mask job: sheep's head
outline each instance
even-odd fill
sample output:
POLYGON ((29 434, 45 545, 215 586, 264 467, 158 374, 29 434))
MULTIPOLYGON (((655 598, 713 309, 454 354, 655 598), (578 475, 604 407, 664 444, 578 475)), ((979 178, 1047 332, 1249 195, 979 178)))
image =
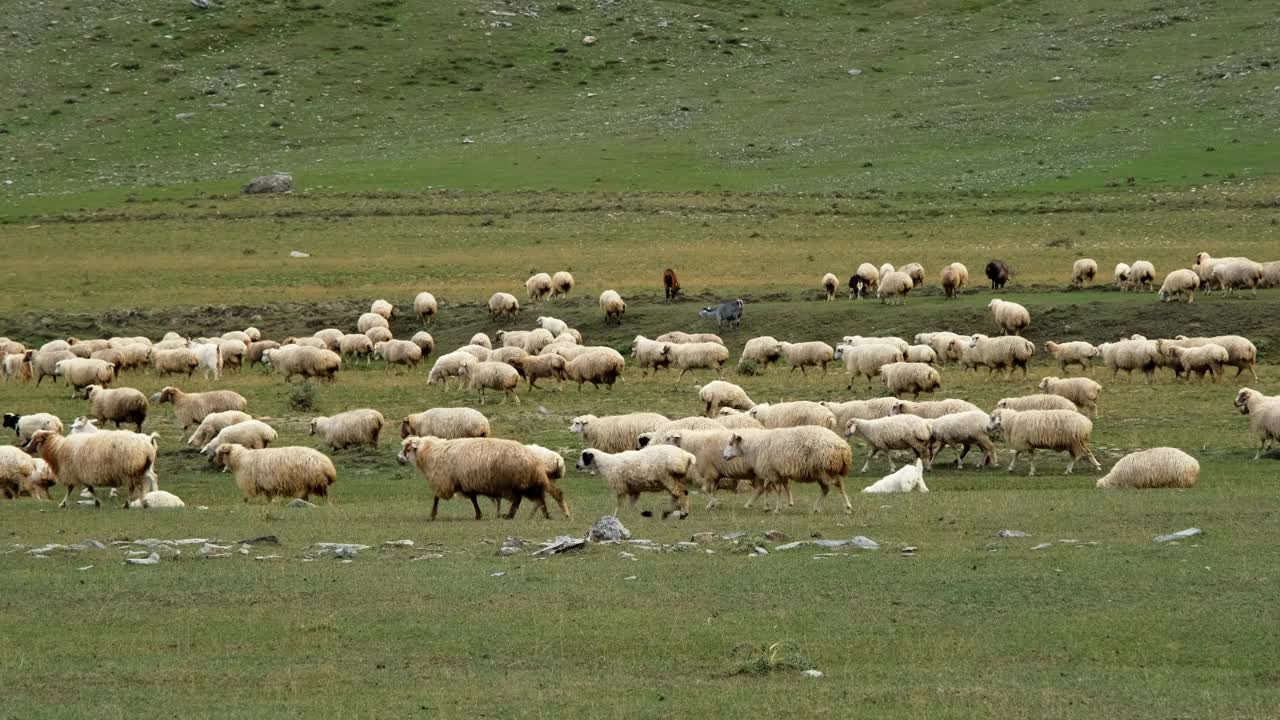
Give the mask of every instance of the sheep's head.
POLYGON ((316 435, 318 425, 323 421, 329 419, 326 417, 321 417, 319 416, 312 419, 309 424, 309 435, 312 436, 316 435))
POLYGON ((728 442, 722 453, 723 459, 728 460, 739 457, 743 454, 742 446, 743 440, 743 436, 739 433, 734 433, 728 442))
POLYGON ((657 438, 657 442, 652 444, 669 445, 677 447, 681 447, 682 436, 682 432, 678 431, 669 431, 657 438))
POLYGON ((759 419, 761 413, 769 408, 770 404, 768 403, 759 403, 749 410, 747 412, 748 415, 755 419, 759 419))
POLYGON ((996 409, 1001 409, 1008 408, 1009 404, 1009 398, 1003 398, 998 401, 996 405, 996 409))
POLYGON ((726 407, 722 407, 719 411, 718 415, 725 416, 731 415, 744 414, 742 412, 734 408, 726 407))
POLYGON ((213 460, 216 465, 223 467, 225 473, 230 467, 229 460, 236 450, 245 450, 243 445, 232 443, 224 443, 215 450, 213 456, 213 460))
POLYGON ((597 449, 588 449, 583 451, 575 465, 575 469, 586 471, 594 475, 597 469, 596 458, 597 449))
POLYGON ((597 416, 591 415, 584 415, 576 417, 572 420, 570 428, 570 433, 583 433, 591 421, 595 420, 597 416))
POLYGON ((176 396, 180 391, 175 387, 171 386, 167 386, 158 393, 151 397, 152 402, 161 404, 174 401, 176 396))
POLYGON ((421 438, 413 435, 408 435, 402 440, 401 449, 397 456, 398 462, 403 465, 416 462, 416 457, 417 451, 421 445, 421 438))
POLYGON ((969 347, 973 348, 977 346, 981 338, 981 336, 977 334, 974 335, 969 338, 969 347))
MULTIPOLYGON (((1232 404, 1238 409, 1241 414, 1249 414, 1250 410, 1249 405, 1257 394, 1254 390, 1247 388, 1243 388, 1238 393, 1232 404)), ((6 414, 6 424, 8 421, 6 414)))
MULTIPOLYGON (((1047 392, 1051 384, 1058 381, 1059 378, 1052 376, 1047 376, 1040 381, 1038 388, 1043 392, 1047 392)), ((1001 405, 998 407, 1006 407, 1006 405, 1001 405)))
POLYGON ((3 417, 3 428, 14 428, 16 429, 20 416, 14 413, 5 413, 3 417))
POLYGON ((411 424, 410 417, 406 416, 402 421, 400 425, 400 436, 403 438, 407 438, 414 434, 411 424))
POLYGON ((857 434, 859 420, 855 418, 847 421, 844 430, 845 437, 852 437, 857 434))
POLYGON ((29 454, 34 456, 40 453, 44 447, 60 437, 57 431, 51 430, 39 430, 33 434, 29 441, 22 449, 29 454))
POLYGON ((78 416, 73 422, 69 430, 73 434, 90 433, 98 431, 96 424, 97 420, 86 416, 78 416))
POLYGON ((986 430, 989 436, 995 436, 1001 433, 1003 426, 1003 417, 1007 410, 997 410, 991 414, 986 430))

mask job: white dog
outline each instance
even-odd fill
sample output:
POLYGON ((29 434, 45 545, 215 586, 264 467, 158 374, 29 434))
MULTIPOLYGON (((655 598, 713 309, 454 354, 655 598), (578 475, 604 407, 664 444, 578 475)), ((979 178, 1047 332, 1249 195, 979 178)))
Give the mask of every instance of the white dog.
POLYGON ((863 493, 873 494, 886 493, 905 493, 917 488, 923 493, 928 493, 929 491, 923 479, 923 462, 918 458, 913 465, 907 465, 862 490, 863 493))

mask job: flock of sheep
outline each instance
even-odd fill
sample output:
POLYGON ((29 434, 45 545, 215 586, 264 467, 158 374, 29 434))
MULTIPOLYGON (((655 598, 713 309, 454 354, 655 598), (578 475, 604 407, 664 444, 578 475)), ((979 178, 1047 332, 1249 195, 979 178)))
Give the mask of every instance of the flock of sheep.
MULTIPOLYGON (((1068 453, 1067 474, 1080 459, 1102 470, 1089 445, 1103 386, 1089 377, 1068 377, 1072 366, 1090 374, 1097 358, 1114 373, 1142 371, 1150 382, 1157 369, 1218 380, 1228 366, 1255 376, 1257 349, 1247 338, 1232 335, 1151 339, 1136 335, 1096 346, 1082 341, 1044 343, 1044 350, 1065 376, 1042 378, 1035 394, 1001 399, 990 413, 961 398, 919 401, 920 395, 941 390, 940 365, 1022 376, 1038 348, 1020 335, 1033 322, 1027 308, 998 298, 988 305, 998 335, 927 332, 913 338, 845 336, 835 347, 822 341, 788 342, 765 336, 746 341, 738 365, 759 373, 780 362, 804 374, 843 362, 851 389, 855 381, 882 382, 891 397, 846 401, 755 403, 739 385, 715 378, 698 389, 699 415, 673 419, 654 413, 576 417, 568 429, 584 441, 576 468, 602 477, 619 504, 635 505, 644 492, 670 498, 668 514, 687 515, 689 486, 698 486, 713 509, 718 490, 752 490, 748 508, 764 495, 774 495, 773 512, 792 502, 793 484, 818 484, 814 512, 833 488, 851 510, 843 479, 853 469, 852 437, 867 445, 863 473, 883 454, 891 472, 864 492, 928 491, 923 478, 944 448, 952 448, 958 469, 972 447, 982 452, 977 467, 998 464, 997 439, 1012 450, 1009 472, 1024 454, 1033 475, 1037 450, 1068 453), (915 463, 897 469, 893 452, 911 452, 915 463)), ((151 407, 169 404, 190 445, 233 474, 244 499, 326 497, 338 474, 329 455, 310 447, 271 447, 279 436, 266 420, 248 414, 249 400, 233 390, 186 392, 172 385, 149 397, 132 387, 111 387, 127 374, 149 368, 160 376, 204 374, 215 381, 228 369, 262 364, 283 376, 335 380, 343 365, 380 357, 389 365, 416 367, 435 352, 435 340, 425 329, 402 341, 389 331, 394 305, 379 299, 357 320, 354 334, 333 328, 275 343, 253 327, 208 338, 185 338, 171 332, 156 343, 144 337, 52 341, 35 350, 0 337, 0 365, 6 381, 62 380, 89 404, 67 433, 60 418, 47 413, 5 414, 4 426, 15 431, 21 446, 0 446, 0 488, 7 497, 47 498, 54 484, 65 487, 64 507, 82 491, 98 505, 97 488, 123 489, 127 506, 180 507, 183 501, 158 487, 156 433, 142 434, 151 407)), ((401 419, 399 461, 417 467, 438 502, 461 494, 481 517, 478 497, 488 497, 511 518, 526 499, 548 517, 547 495, 570 514, 558 481, 565 473, 564 457, 546 448, 493 437, 489 420, 473 407, 436 407, 401 419)), ((531 329, 476 333, 465 346, 438 356, 427 375, 428 385, 456 383, 476 392, 482 406, 488 390, 515 399, 522 380, 531 390, 539 380, 613 386, 629 361, 613 347, 586 345, 581 332, 547 315, 531 329)), ((719 377, 731 354, 719 335, 672 332, 655 338, 634 337, 629 362, 644 373, 709 371, 719 377)), ((1198 479, 1199 463, 1176 448, 1155 448, 1125 457, 1097 482, 1098 487, 1189 487, 1198 479)), ((310 419, 310 433, 335 451, 357 446, 377 447, 387 421, 378 410, 366 408, 310 419)), ((1280 436, 1280 399, 1244 387, 1233 405, 1249 419, 1259 456, 1280 436)), ((883 273, 867 264, 855 275, 854 294, 923 283, 923 270, 917 263, 883 273)), ((1205 276, 1230 291, 1242 259, 1201 257, 1191 277, 1205 276)), ((566 295, 574 288, 571 274, 533 275, 526 284, 531 301, 566 295)), ((514 317, 519 302, 501 292, 488 302, 494 321, 514 317)), ((415 298, 414 311, 423 326, 433 323, 439 308, 429 292, 415 298)), ((607 323, 621 319, 626 303, 609 290, 599 300, 607 323)), ((1152 283, 1155 271, 1140 261, 1128 267, 1124 282, 1142 286, 1152 283)), ((963 287, 968 272, 957 262, 941 273, 949 295, 963 287)), ((1007 281, 1007 268, 993 260, 987 275, 1007 281)), ((1097 271, 1085 267, 1078 277, 1083 283, 1097 271)))

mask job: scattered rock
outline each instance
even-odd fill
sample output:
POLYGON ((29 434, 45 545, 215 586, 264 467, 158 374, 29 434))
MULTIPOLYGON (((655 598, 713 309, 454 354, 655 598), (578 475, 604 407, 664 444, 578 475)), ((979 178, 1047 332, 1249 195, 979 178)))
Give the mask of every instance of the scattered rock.
POLYGON ((238 541, 238 544, 246 545, 265 544, 279 545, 280 541, 278 537, 274 535, 265 535, 249 539, 238 541))
POLYGON ((735 531, 721 536, 723 540, 730 541, 735 541, 745 536, 747 533, 740 531, 735 531))
POLYGON ((581 548, 586 545, 586 540, 569 536, 558 536, 552 540, 545 543, 543 547, 532 554, 535 556, 547 556, 561 553, 581 548))
POLYGON ((444 555, 440 553, 428 553, 423 555, 412 558, 411 557, 411 561, 434 560, 438 559, 442 559, 444 555))
POLYGON ((496 554, 501 557, 509 557, 521 552, 520 547, 504 546, 497 550, 496 554))
POLYGON ((414 541, 406 539, 401 539, 403 540, 387 541, 383 543, 384 547, 400 547, 411 548, 415 546, 414 541))
POLYGON ((95 566, 91 565, 87 565, 89 566, 85 566, 77 568, 78 571, 86 571, 91 569, 95 566))
POLYGON ((711 532, 701 532, 699 533, 695 533, 690 539, 695 543, 704 544, 714 542, 716 538, 715 534, 711 532))
POLYGON ((505 576, 506 572, 492 572, 494 573, 490 573, 490 577, 500 577, 505 576))
POLYGON ((294 250, 288 255, 292 258, 309 258, 311 254, 303 252, 294 250))
POLYGON ((1046 549, 1052 546, 1052 543, 1041 543, 1031 548, 1032 551, 1046 549))
POLYGON ((581 43, 585 46, 591 46, 595 45, 599 41, 596 37, 591 35, 583 36, 581 43))
POLYGON ((293 508, 311 509, 316 507, 316 505, 300 498, 295 498, 288 503, 286 507, 293 508))
POLYGON ((856 68, 850 68, 847 72, 849 76, 853 76, 854 77, 859 76, 863 74, 863 70, 856 68))
POLYGON ((276 554, 260 556, 255 556, 255 560, 261 561, 266 560, 278 559, 283 556, 276 554))
POLYGON ((1059 76, 1054 76, 1050 78, 1050 82, 1057 82, 1062 80, 1063 79, 1059 76))
POLYGON ((636 555, 623 551, 619 551, 619 557, 624 559, 637 560, 636 555))
POLYGON ((915 546, 907 546, 901 549, 901 554, 906 555, 914 555, 918 548, 915 546))
POLYGON ((1157 536, 1153 541, 1157 543, 1162 543, 1189 538, 1203 534, 1203 530, 1193 527, 1175 533, 1157 536))
POLYGON ((628 576, 623 578, 624 581, 632 581, 637 579, 637 576, 632 575, 634 576, 628 576))
POLYGON ((195 113, 187 112, 182 113, 175 114, 175 119, 180 121, 190 119, 194 117, 195 113))
POLYGON ((801 675, 806 678, 817 679, 824 677, 824 673, 815 669, 810 669, 802 671, 801 675))
MULTIPOLYGON (((202 545, 210 542, 213 540, 206 538, 189 538, 185 539, 182 539, 171 541, 173 545, 179 546, 194 545, 202 545)), ((85 541, 89 543, 94 541, 85 541)))
POLYGON ((1026 532, 1015 530, 1003 529, 995 533, 994 537, 1005 538, 1020 538, 1028 536, 1026 532))
POLYGON ((773 542, 779 542, 787 540, 788 536, 784 533, 774 530, 768 530, 763 535, 763 539, 773 542))
POLYGON ((587 535, 587 541, 598 543, 627 541, 631 539, 631 534, 616 516, 608 515, 600 518, 592 525, 587 535))
POLYGON ((154 565, 160 563, 160 558, 158 554, 154 552, 145 557, 132 557, 126 559, 126 564, 133 565, 154 565))
POLYGON ((753 552, 757 555, 763 556, 768 554, 768 551, 764 548, 758 545, 753 548, 753 552))
POLYGON ((242 188, 242 193, 247 194, 278 193, 291 192, 293 188, 293 179, 291 175, 284 173, 274 173, 274 174, 262 176, 255 178, 242 188))
POLYGON ((464 137, 461 142, 464 144, 474 144, 475 142, 472 138, 468 137, 464 137))
POLYGON ((776 546, 774 551, 791 550, 806 545, 814 545, 825 548, 831 549, 849 546, 854 546, 861 549, 872 550, 880 550, 880 543, 860 535, 852 538, 841 540, 828 540, 824 539, 797 541, 776 546))

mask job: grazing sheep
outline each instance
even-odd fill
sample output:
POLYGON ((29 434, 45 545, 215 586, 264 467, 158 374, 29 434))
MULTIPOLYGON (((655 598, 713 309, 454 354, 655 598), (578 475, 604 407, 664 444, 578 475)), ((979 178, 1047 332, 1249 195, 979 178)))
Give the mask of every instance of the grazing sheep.
POLYGON ((1271 261, 1262 263, 1263 269, 1263 276, 1262 283, 1257 287, 1268 288, 1280 287, 1280 261, 1271 261))
POLYGON ((520 311, 520 307, 517 298, 509 293, 501 292, 497 292, 492 295, 487 304, 488 311, 491 321, 509 320, 517 317, 520 311))
POLYGON ((983 457, 974 467, 998 464, 998 455, 986 430, 990 422, 990 415, 980 410, 971 410, 944 415, 930 422, 930 452, 927 465, 931 467, 938 453, 945 447, 951 447, 956 454, 956 469, 963 469, 963 460, 973 445, 977 445, 983 452, 983 457))
POLYGON ((1092 284, 1098 271, 1098 265, 1093 259, 1083 258, 1075 261, 1072 268, 1071 283, 1072 287, 1081 287, 1086 284, 1092 284))
POLYGON ((929 491, 923 479, 924 468, 921 460, 917 459, 913 465, 906 465, 862 490, 863 494, 879 494, 908 493, 917 488, 922 493, 928 493, 929 491))
POLYGON ((724 341, 719 335, 712 333, 687 333, 680 331, 672 331, 658 336, 654 341, 675 344, 714 343, 723 345, 724 341))
POLYGON ((521 358, 515 358, 510 363, 526 380, 530 390, 536 388, 536 381, 545 378, 557 379, 558 384, 565 380, 565 369, 567 362, 563 357, 555 354, 548 355, 527 355, 521 358))
POLYGON ((548 331, 554 337, 566 332, 569 329, 567 323, 554 317, 546 316, 537 317, 537 322, 539 327, 548 331))
POLYGON ((145 491, 158 489, 154 466, 156 458, 155 435, 149 436, 127 431, 102 431, 64 437, 51 430, 40 430, 34 434, 24 448, 27 453, 40 456, 67 491, 59 507, 66 508, 71 497, 83 487, 88 489, 96 506, 100 506, 94 488, 102 487, 123 488, 127 499, 139 498, 145 491))
POLYGON ((825 301, 830 302, 835 299, 836 291, 839 285, 839 280, 835 274, 829 272, 824 274, 821 280, 821 285, 825 294, 825 301))
POLYGON ((485 404, 485 389, 504 392, 506 397, 514 399, 518 405, 521 401, 516 393, 520 378, 519 372, 514 368, 506 363, 484 361, 464 366, 460 369, 460 376, 467 381, 469 389, 478 391, 480 404, 485 404))
POLYGON ((865 472, 877 453, 884 453, 888 459, 891 473, 895 468, 891 450, 911 450, 917 458, 929 458, 931 436, 930 421, 914 415, 904 414, 870 420, 852 419, 848 420, 844 428, 845 437, 860 437, 866 442, 871 451, 860 472, 865 472))
POLYGON ((488 360, 491 354, 490 350, 482 346, 476 345, 468 345, 459 348, 454 352, 459 352, 471 355, 475 360, 483 362, 488 360))
POLYGON ((1259 263, 1245 259, 1228 262, 1220 262, 1213 267, 1212 278, 1226 294, 1231 294, 1238 289, 1250 289, 1256 295, 1257 288, 1263 284, 1265 273, 1264 267, 1259 263))
POLYGON ((792 372, 799 368, 804 376, 806 373, 805 367, 819 367, 825 375, 827 364, 835 359, 835 349, 823 341, 809 341, 808 342, 794 343, 784 342, 780 343, 783 356, 791 367, 792 372))
POLYGON ((867 292, 877 290, 880 278, 879 270, 873 264, 864 262, 860 264, 856 272, 850 279, 850 297, 863 298, 867 292))
POLYGON ((1004 409, 996 409, 986 430, 990 436, 1003 435, 1007 444, 1014 452, 1008 471, 1012 473, 1019 455, 1024 452, 1029 453, 1030 475, 1035 475, 1035 450, 1042 449, 1069 453, 1071 458, 1064 473, 1070 474, 1076 461, 1081 458, 1087 458, 1099 472, 1101 467, 1088 446, 1093 424, 1087 417, 1075 411, 1059 410, 1028 411, 1020 412, 1004 409))
POLYGON ((885 398, 875 398, 867 400, 856 400, 843 402, 823 401, 819 403, 831 412, 835 418, 835 428, 844 428, 850 419, 873 419, 889 416, 893 407, 898 400, 892 396, 885 398))
POLYGON ((581 333, 577 329, 569 328, 557 335, 556 334, 555 343, 582 345, 583 341, 581 333))
POLYGON ((425 331, 418 331, 411 337, 410 341, 420 349, 422 359, 426 358, 435 350, 435 341, 431 334, 425 331))
POLYGON ((362 333, 344 335, 339 340, 339 350, 342 356, 358 359, 363 358, 368 365, 374 352, 374 343, 370 337, 362 333))
POLYGON ((389 324, 386 318, 376 313, 371 312, 362 314, 358 319, 357 324, 357 332, 362 334, 375 327, 389 328, 389 324))
POLYGON ((606 323, 613 321, 620 325, 626 309, 626 305, 621 296, 614 290, 606 290, 600 295, 599 302, 600 309, 605 316, 606 323))
POLYGON ((433 294, 425 291, 417 294, 414 301, 414 310, 419 322, 424 326, 430 326, 434 321, 438 312, 438 304, 433 294))
POLYGON ((565 380, 577 383, 579 393, 584 383, 590 382, 597 390, 602 383, 611 389, 621 376, 625 366, 625 360, 615 351, 610 353, 592 349, 577 356, 563 366, 563 376, 565 380))
POLYGON ((573 433, 581 434, 585 445, 607 452, 621 452, 636 447, 639 436, 644 433, 651 432, 669 421, 667 417, 654 413, 640 413, 599 417, 589 414, 573 418, 569 431, 573 433))
POLYGON ((501 347, 489 354, 487 360, 493 362, 504 362, 513 366, 520 370, 517 361, 530 355, 521 347, 501 347))
POLYGON ((914 283, 911 277, 904 272, 892 271, 882 275, 877 292, 877 296, 882 303, 888 302, 892 304, 904 304, 906 295, 914 288, 914 283))
POLYGON ((536 355, 545 347, 554 343, 554 337, 550 331, 542 328, 538 328, 529 332, 525 337, 523 348, 527 352, 532 355, 536 355))
MULTIPOLYGON (((852 452, 848 444, 832 430, 822 427, 805 426, 759 431, 735 431, 722 451, 724 460, 740 457, 758 480, 753 497, 747 503, 748 507, 769 488, 779 488, 788 491, 791 484, 813 482, 819 485, 822 494, 814 502, 813 513, 820 510, 822 501, 833 486, 841 493, 846 513, 852 513, 852 506, 844 489, 843 476, 847 474, 852 463, 852 452)), ((775 514, 780 508, 780 503, 774 509, 775 514)))
POLYGON ((921 393, 928 393, 941 388, 940 375, 936 369, 924 363, 902 362, 885 365, 881 369, 881 376, 886 387, 892 395, 899 396, 909 392, 913 394, 913 399, 917 399, 921 393))
POLYGON ((1169 273, 1164 280, 1159 292, 1159 296, 1162 302, 1167 302, 1180 295, 1185 296, 1188 304, 1194 302, 1195 293, 1199 288, 1201 283, 1200 279, 1192 270, 1180 269, 1169 273))
POLYGON ((1007 283, 1011 274, 1007 264, 1001 260, 993 259, 986 264, 984 271, 986 276, 990 281, 992 290, 1002 289, 1007 283))
POLYGON ((1100 350, 1095 346, 1089 343, 1081 341, 1072 341, 1059 344, 1052 341, 1044 343, 1044 350, 1053 357, 1063 373, 1067 374, 1068 367, 1072 365, 1079 365, 1083 371, 1091 375, 1092 365, 1092 359, 1100 355, 1100 350))
POLYGON ((574 287, 575 283, 573 275, 567 271, 558 271, 552 277, 552 298, 563 297, 567 297, 574 287))
POLYGON ((422 359, 423 353, 421 348, 413 342, 404 340, 390 340, 377 343, 372 347, 373 353, 381 357, 389 367, 393 365, 404 365, 414 370, 422 359))
POLYGON ((947 415, 978 410, 977 406, 966 400, 951 398, 935 401, 926 401, 920 402, 901 400, 894 398, 886 398, 888 409, 886 415, 894 416, 908 414, 927 419, 937 419, 947 415))
POLYGON ((671 496, 671 509, 662 513, 664 518, 670 515, 684 516, 688 513, 686 479, 697 461, 692 454, 672 445, 652 445, 642 450, 633 450, 611 453, 594 448, 585 449, 576 464, 577 469, 601 475, 616 498, 615 516, 620 514, 624 497, 628 499, 630 508, 634 510, 642 492, 662 492, 671 496))
POLYGON ((394 339, 394 336, 390 330, 386 328, 381 328, 375 327, 364 333, 375 345, 381 342, 385 342, 394 339))
POLYGON ((1200 468, 1198 461, 1180 449, 1169 447, 1161 447, 1129 454, 1119 460, 1106 475, 1096 482, 1096 489, 1132 488, 1137 489, 1168 488, 1187 488, 1196 485, 1200 468))
POLYGON ((335 451, 342 450, 352 446, 367 445, 375 449, 378 447, 379 436, 386 423, 382 414, 376 410, 366 408, 347 411, 331 417, 319 416, 312 419, 309 425, 309 435, 318 436, 335 451))
POLYGON ((336 373, 340 370, 342 359, 337 353, 324 349, 298 345, 287 345, 278 349, 271 349, 264 352, 263 357, 264 363, 269 365, 282 375, 287 383, 296 375, 306 379, 313 377, 326 379, 330 382, 336 382, 336 373))
POLYGON ((126 370, 145 367, 151 364, 153 351, 150 345, 139 343, 129 343, 113 349, 117 349, 121 356, 121 361, 117 368, 118 372, 126 370))
POLYGON ((396 313, 394 306, 384 299, 379 299, 372 302, 370 312, 378 315, 389 321, 396 313))
POLYGON ((40 352, 49 352, 70 351, 71 344, 64 340, 53 340, 43 344, 39 349, 40 352))
POLYGON ((911 362, 923 363, 932 365, 938 361, 938 355, 934 349, 928 345, 914 345, 909 347, 905 356, 904 361, 911 362))
POLYGON ((545 497, 550 493, 568 520, 572 516, 560 489, 548 478, 544 459, 516 441, 492 438, 441 439, 434 437, 409 436, 402 441, 398 461, 402 464, 412 463, 426 480, 433 493, 432 522, 437 518, 439 502, 460 494, 471 501, 476 521, 483 518, 476 497, 485 496, 495 500, 510 499, 511 503, 506 519, 514 518, 521 500, 528 498, 549 518, 545 497))
POLYGON ((1035 345, 1024 338, 1017 336, 1006 336, 991 338, 974 335, 969 342, 970 349, 961 359, 962 364, 980 365, 988 368, 990 374, 1002 369, 1006 371, 1006 377, 1011 377, 1015 368, 1021 368, 1025 378, 1027 373, 1027 364, 1035 352, 1035 345))
POLYGON ((656 371, 661 368, 669 367, 671 362, 671 344, 651 340, 641 335, 637 335, 633 340, 631 357, 647 376, 648 369, 656 371))
POLYGON ((1168 349, 1171 356, 1179 365, 1181 369, 1188 377, 1195 376, 1203 380, 1206 374, 1212 377, 1213 381, 1217 382, 1223 374, 1223 364, 1229 360, 1229 355, 1226 349, 1216 344, 1208 344, 1203 346, 1193 347, 1185 347, 1173 346, 1168 349))
POLYGON ((346 334, 339 331, 337 337, 330 335, 326 329, 325 331, 319 331, 326 334, 309 337, 288 337, 280 344, 284 347, 296 346, 301 347, 309 347, 317 349, 328 349, 336 352, 338 349, 338 342, 341 337, 346 334))
POLYGON ((1096 417, 1098 410, 1098 402, 1103 388, 1100 384, 1088 378, 1068 378, 1062 379, 1053 376, 1049 376, 1042 379, 1038 386, 1042 393, 1062 396, 1073 403, 1078 408, 1088 411, 1090 415, 1096 417))
POLYGON ((551 276, 547 273, 537 273, 527 279, 525 285, 529 302, 535 302, 543 300, 551 294, 553 288, 551 276))
POLYGON ((1026 396, 1003 398, 997 402, 996 408, 1001 408, 1019 411, 1032 410, 1077 410, 1077 405, 1067 398, 1057 394, 1035 394, 1026 396))
POLYGON ((914 343, 921 345, 926 345, 933 349, 938 359, 942 361, 956 361, 959 355, 952 352, 951 345, 952 340, 959 340, 966 344, 971 336, 964 336, 951 332, 930 332, 916 334, 913 339, 914 343))
POLYGON ((1153 265, 1149 261, 1139 260, 1131 264, 1128 276, 1129 283, 1131 287, 1149 291, 1154 280, 1155 276, 1155 270, 1153 265))
POLYGON ((248 403, 244 397, 234 391, 224 390, 195 393, 184 393, 178 388, 169 385, 150 398, 151 402, 160 404, 173 403, 175 419, 179 421, 184 429, 202 422, 204 418, 210 414, 230 410, 245 411, 248 403))
POLYGON ((252 449, 233 443, 227 443, 218 447, 214 456, 215 463, 232 472, 246 503, 252 498, 261 496, 269 502, 277 497, 297 498, 306 501, 313 495, 328 498, 329 487, 337 480, 336 470, 330 458, 315 449, 304 447, 292 447, 252 449))
POLYGON ((126 506, 131 509, 180 509, 185 508, 185 503, 177 496, 166 491, 155 490, 144 494, 141 498, 130 501, 126 506))
POLYGON ((70 350, 63 349, 45 350, 41 349, 32 354, 30 361, 37 386, 42 382, 43 377, 57 378, 56 369, 58 363, 66 360, 77 358, 70 350))
POLYGON ((677 383, 687 372, 697 369, 708 369, 713 370, 720 376, 723 364, 729 359, 729 350, 721 344, 710 342, 701 343, 687 343, 670 345, 671 367, 680 369, 680 374, 677 379, 677 383))
POLYGON ((998 299, 992 299, 988 306, 997 325, 1007 335, 1018 335, 1030 326, 1031 322, 1030 314, 1026 308, 1019 304, 998 299))
POLYGON ((1117 286, 1122 291, 1126 291, 1130 288, 1131 266, 1126 263, 1118 263, 1113 270, 1113 279, 1117 286))
POLYGON ((743 411, 751 410, 757 405, 740 386, 726 381, 716 380, 708 383, 699 389, 699 397, 705 405, 705 414, 709 417, 717 415, 721 407, 729 407, 743 411))
POLYGON ((132 388, 108 389, 98 385, 89 385, 83 389, 83 395, 90 403, 89 415, 99 422, 113 421, 118 429, 122 423, 134 424, 137 432, 141 433, 148 409, 148 400, 142 392, 132 388))
POLYGON ((724 427, 704 430, 673 428, 655 431, 651 445, 667 445, 677 447, 692 454, 696 459, 689 477, 698 483, 707 500, 706 509, 710 510, 719 504, 715 494, 718 489, 736 490, 739 480, 756 481, 755 474, 742 458, 724 459, 724 450, 732 436, 732 432, 724 427))
POLYGON ((435 408, 409 415, 402 419, 400 430, 401 438, 412 436, 431 436, 443 439, 453 439, 473 437, 489 437, 491 433, 490 423, 484 415, 475 409, 464 407, 455 408, 435 408))
POLYGON ((210 457, 210 462, 215 461, 217 449, 224 444, 233 443, 241 445, 251 449, 262 449, 267 447, 278 439, 278 434, 274 429, 262 421, 250 419, 243 422, 235 423, 222 428, 214 437, 201 447, 200 453, 210 457))
POLYGON ((3 417, 3 428, 13 428, 20 444, 26 444, 37 431, 48 430, 61 434, 64 430, 63 424, 59 418, 49 413, 36 413, 20 416, 13 413, 6 413, 3 417))
POLYGON ((898 271, 908 275, 912 279, 913 287, 919 287, 923 285, 925 281, 925 271, 921 264, 912 262, 898 269, 898 271))
POLYGON ((17 447, 5 445, 0 447, 0 491, 6 499, 12 499, 19 496, 27 479, 35 473, 35 466, 32 458, 17 447))
POLYGON ((748 411, 749 415, 761 423, 765 429, 774 429, 810 425, 832 429, 836 428, 834 414, 821 403, 809 401, 794 401, 774 404, 765 403, 757 404, 748 411))
POLYGON ((884 263, 879 267, 878 271, 881 281, 883 281, 884 277, 890 273, 895 272, 895 268, 892 264, 888 263, 884 263))
POLYGON ((239 423, 246 422, 253 419, 249 414, 236 410, 230 410, 219 412, 209 413, 203 418, 187 442, 189 446, 196 448, 202 447, 215 437, 223 428, 239 423))
POLYGON ((770 364, 778 361, 782 355, 781 343, 771 336, 763 336, 750 339, 745 344, 738 363, 739 368, 743 368, 749 363, 754 364, 757 371, 767 369, 770 364))
POLYGON ((431 385, 439 383, 443 384, 447 387, 449 378, 454 377, 463 378, 462 370, 465 366, 479 362, 474 355, 464 352, 455 351, 438 357, 428 375, 427 385, 431 385))
POLYGON ((1139 370, 1147 376, 1147 384, 1151 382, 1156 368, 1160 362, 1160 355, 1155 341, 1130 339, 1112 343, 1104 343, 1098 346, 1107 367, 1113 369, 1113 380, 1117 378, 1119 371, 1124 370, 1131 378, 1133 370, 1139 370))
POLYGON ((664 298, 668 302, 675 300, 681 289, 678 277, 672 268, 668 268, 663 271, 664 298))
POLYGON ((1241 388, 1232 404, 1242 413, 1250 416, 1250 429, 1254 438, 1259 444, 1259 448, 1253 459, 1258 460, 1272 442, 1280 442, 1280 396, 1267 396, 1249 388, 1241 388))
POLYGON ((882 367, 905 360, 903 352, 890 344, 872 344, 852 346, 842 344, 836 348, 836 357, 844 360, 848 377, 847 389, 851 389, 855 375, 866 377, 868 387, 874 378, 880 374, 882 367))
POLYGON ((107 386, 116 379, 115 366, 107 362, 100 360, 77 358, 70 358, 58 362, 55 367, 55 377, 62 377, 73 389, 73 397, 89 385, 107 386))
POLYGON ((711 419, 723 428, 730 429, 763 429, 763 425, 759 421, 747 414, 742 412, 736 411, 731 408, 721 408, 720 414, 711 419))
POLYGON ((537 444, 526 444, 524 449, 541 462, 548 479, 552 481, 562 479, 565 474, 565 460, 559 453, 537 444))
MULTIPOLYGON (((1213 343, 1221 346, 1228 351, 1228 360, 1223 364, 1237 368, 1237 373, 1234 377, 1239 377, 1244 370, 1249 370, 1254 380, 1258 380, 1255 369, 1257 357, 1257 350, 1255 345, 1246 338, 1238 335, 1223 335, 1206 338, 1197 338, 1196 341, 1206 344, 1213 343)), ((1177 336, 1181 339, 1185 339, 1184 336, 1177 336)))
POLYGON ((32 378, 32 366, 31 359, 33 352, 27 351, 22 353, 12 354, 6 354, 0 361, 0 371, 2 371, 6 383, 12 379, 21 383, 30 382, 32 378))

